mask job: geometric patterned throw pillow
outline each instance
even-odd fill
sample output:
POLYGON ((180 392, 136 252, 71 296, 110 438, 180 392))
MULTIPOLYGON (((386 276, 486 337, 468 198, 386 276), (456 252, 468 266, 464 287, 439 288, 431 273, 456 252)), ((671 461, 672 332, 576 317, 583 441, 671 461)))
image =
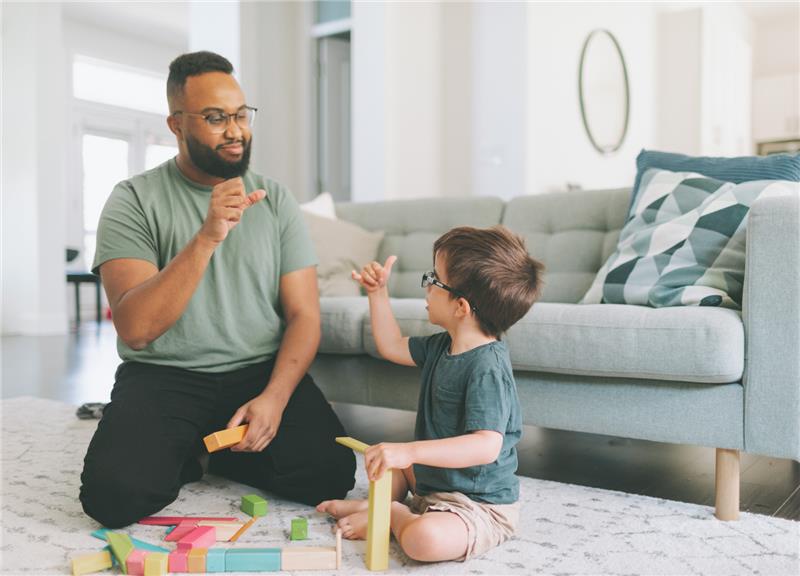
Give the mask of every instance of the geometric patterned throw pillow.
POLYGON ((627 222, 621 232, 617 247, 597 274, 581 303, 620 303, 661 307, 683 305, 718 306, 741 309, 744 278, 746 225, 748 212, 754 201, 760 197, 798 193, 799 184, 784 181, 764 180, 735 184, 707 178, 695 173, 680 173, 650 168, 644 173, 638 194, 627 222))

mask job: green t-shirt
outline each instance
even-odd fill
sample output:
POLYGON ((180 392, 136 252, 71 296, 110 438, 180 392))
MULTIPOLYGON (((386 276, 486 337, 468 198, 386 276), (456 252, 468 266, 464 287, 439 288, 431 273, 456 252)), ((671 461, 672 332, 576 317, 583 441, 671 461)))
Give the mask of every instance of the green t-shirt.
MULTIPOLYGON (((260 188, 268 192, 265 199, 245 210, 239 223, 216 249, 202 278, 182 315, 172 327, 142 350, 133 350, 118 338, 117 348, 122 359, 208 372, 230 371, 275 357, 285 329, 279 294, 280 277, 290 272, 317 264, 315 253, 296 200, 284 186, 248 171, 243 177, 247 194, 260 188)), ((182 250, 201 228, 207 214, 212 188, 192 182, 181 173, 173 158, 158 167, 117 184, 105 205, 98 226, 94 273, 106 261, 119 258, 131 258, 149 261, 161 270, 182 250)))
POLYGON ((414 464, 418 494, 425 495, 434 492, 460 492, 474 500, 494 504, 506 504, 516 502, 519 496, 519 481, 515 474, 518 465, 516 445, 520 440, 522 432, 521 410, 506 342, 496 341, 457 355, 449 354, 451 339, 447 331, 427 337, 410 337, 409 350, 414 362, 423 370, 414 437, 418 440, 440 439, 462 435, 478 430, 492 430, 503 434, 503 444, 497 460, 489 464, 456 469, 414 464))

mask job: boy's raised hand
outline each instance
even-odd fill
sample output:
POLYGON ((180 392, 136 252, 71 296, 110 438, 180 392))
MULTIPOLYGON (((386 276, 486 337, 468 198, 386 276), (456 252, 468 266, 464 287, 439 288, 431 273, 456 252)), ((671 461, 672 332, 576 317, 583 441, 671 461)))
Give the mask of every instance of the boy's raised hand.
POLYGON ((373 262, 363 267, 360 274, 354 270, 351 273, 352 278, 358 282, 365 289, 368 294, 376 292, 381 289, 386 287, 393 266, 397 259, 396 255, 390 255, 383 266, 377 262, 373 262))

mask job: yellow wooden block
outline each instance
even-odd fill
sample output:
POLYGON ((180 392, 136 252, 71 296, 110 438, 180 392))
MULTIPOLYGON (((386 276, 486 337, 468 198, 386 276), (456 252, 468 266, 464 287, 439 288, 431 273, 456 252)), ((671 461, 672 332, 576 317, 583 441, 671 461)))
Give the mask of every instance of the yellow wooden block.
POLYGON ((187 557, 188 573, 206 573, 206 564, 207 548, 193 548, 189 550, 187 557))
POLYGON ((367 538, 366 565, 369 571, 378 571, 388 569, 388 555, 390 535, 390 518, 392 487, 392 470, 387 470, 379 480, 370 482, 369 491, 369 500, 367 538))
POLYGON ((73 576, 78 576, 96 572, 107 569, 112 567, 112 558, 109 551, 104 550, 98 552, 84 555, 73 558, 71 562, 72 566, 72 572, 73 576))
POLYGON ((162 576, 168 573, 168 553, 149 552, 145 558, 144 569, 144 576, 162 576))
POLYGON ((281 571, 304 570, 335 570, 337 566, 336 562, 337 558, 337 552, 335 547, 319 547, 293 546, 282 548, 281 555, 281 571))
POLYGON ((247 432, 248 427, 247 424, 215 432, 204 437, 204 442, 209 453, 227 448, 238 443, 243 439, 247 432))
POLYGON ((364 453, 369 446, 363 442, 362 442, 351 437, 336 437, 335 439, 337 443, 339 443, 360 453, 364 453))

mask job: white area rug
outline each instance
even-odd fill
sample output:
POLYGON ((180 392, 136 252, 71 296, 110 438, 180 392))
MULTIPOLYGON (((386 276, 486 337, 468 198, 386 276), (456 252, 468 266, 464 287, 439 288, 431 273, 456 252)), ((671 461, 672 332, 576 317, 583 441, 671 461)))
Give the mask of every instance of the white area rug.
MULTIPOLYGON (((800 523, 752 514, 742 514, 740 522, 718 522, 714 517, 712 508, 597 489, 522 478, 522 519, 517 538, 468 563, 421 564, 407 559, 393 541, 390 556, 390 574, 552 574, 557 575, 580 574, 628 575, 637 574, 759 574, 772 576, 800 574, 800 523)), ((102 543, 89 535, 98 525, 83 514, 77 497, 83 456, 97 422, 76 420, 74 407, 42 399, 21 398, 2 401, 2 541, 0 545, 0 571, 4 574, 70 574, 70 557, 102 548, 102 543)), ((237 547, 279 547, 290 545, 288 536, 291 518, 301 516, 309 519, 309 545, 334 545, 330 520, 311 508, 266 496, 270 511, 239 539, 237 547)), ((255 490, 209 475, 204 480, 185 486, 177 500, 160 514, 169 515, 212 515, 245 517, 238 509, 241 496, 255 490)), ((342 574, 367 573, 363 561, 365 543, 344 541, 342 574)), ((132 536, 159 545, 166 531, 160 527, 135 525, 123 530, 132 536)), ((367 481, 360 467, 354 497, 366 497, 367 481)))

